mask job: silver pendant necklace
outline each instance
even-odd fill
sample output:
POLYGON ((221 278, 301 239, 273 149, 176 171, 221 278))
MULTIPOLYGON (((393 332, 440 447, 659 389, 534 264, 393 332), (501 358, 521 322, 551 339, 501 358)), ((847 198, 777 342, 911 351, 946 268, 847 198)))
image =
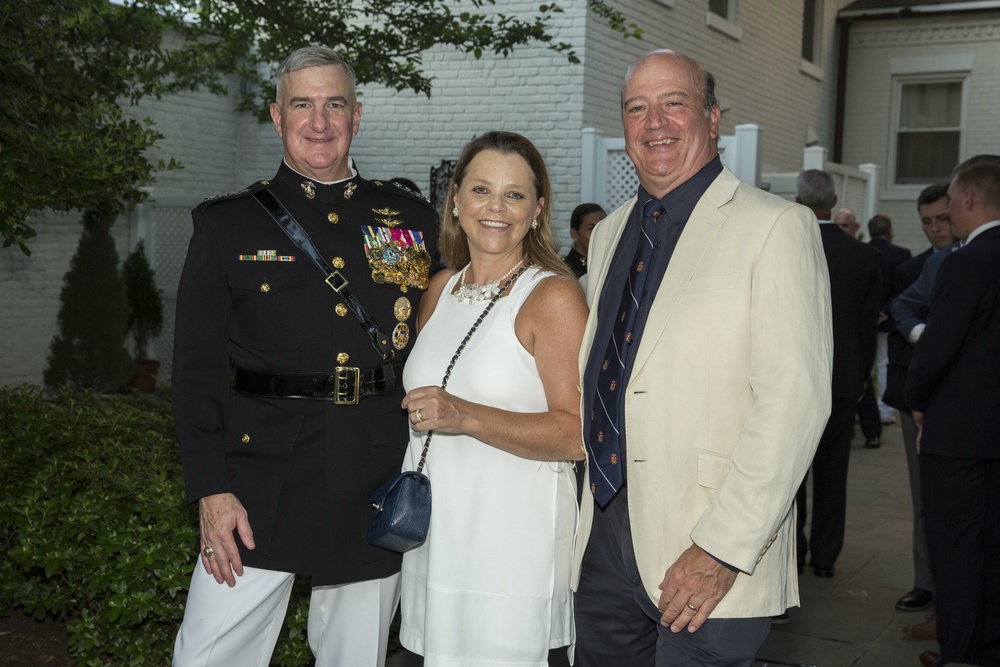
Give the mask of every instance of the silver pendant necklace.
POLYGON ((500 292, 500 284, 510 276, 519 268, 526 258, 522 257, 511 269, 497 280, 489 281, 483 284, 470 283, 466 284, 465 280, 467 271, 471 265, 471 262, 464 267, 460 274, 459 287, 454 295, 460 303, 467 300, 472 304, 481 304, 490 300, 500 292))

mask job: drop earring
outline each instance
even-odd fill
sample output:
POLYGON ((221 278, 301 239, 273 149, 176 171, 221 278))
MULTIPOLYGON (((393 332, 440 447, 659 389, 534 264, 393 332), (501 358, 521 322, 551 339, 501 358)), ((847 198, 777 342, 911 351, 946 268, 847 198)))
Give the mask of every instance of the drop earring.
POLYGON ((452 213, 453 217, 458 217, 459 215, 459 209, 456 204, 453 208, 452 213))
POLYGON ((537 218, 532 220, 531 225, 530 225, 532 229, 537 229, 539 224, 537 218))

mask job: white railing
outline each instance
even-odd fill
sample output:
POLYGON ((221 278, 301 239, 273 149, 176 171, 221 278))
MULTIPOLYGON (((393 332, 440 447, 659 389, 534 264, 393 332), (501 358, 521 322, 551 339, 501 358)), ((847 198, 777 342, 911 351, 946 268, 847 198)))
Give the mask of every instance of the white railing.
POLYGON ((794 201, 796 194, 796 180, 800 171, 811 169, 821 169, 831 174, 837 183, 838 197, 837 209, 848 208, 854 211, 859 221, 863 222, 869 220, 877 211, 879 167, 875 164, 867 163, 854 167, 828 161, 826 148, 819 146, 803 148, 802 170, 794 172, 772 172, 762 174, 761 187, 784 198, 794 201))
MULTIPOLYGON (((838 189, 838 208, 849 208, 855 211, 859 220, 869 220, 877 209, 879 166, 868 163, 853 167, 827 161, 827 149, 819 146, 804 147, 802 169, 792 172, 760 172, 760 152, 762 132, 756 124, 745 124, 736 126, 734 135, 720 136, 719 150, 722 161, 741 180, 793 201, 796 195, 796 180, 799 173, 807 169, 823 169, 835 177, 838 189)), ((581 202, 597 202, 610 212, 635 193, 638 184, 633 165, 625 153, 623 138, 604 138, 594 128, 585 128, 582 132, 581 202)))

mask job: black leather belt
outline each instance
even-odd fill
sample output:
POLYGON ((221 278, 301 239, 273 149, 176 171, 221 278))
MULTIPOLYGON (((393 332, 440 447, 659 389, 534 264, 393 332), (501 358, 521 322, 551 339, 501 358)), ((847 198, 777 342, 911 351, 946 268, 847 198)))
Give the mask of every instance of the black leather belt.
POLYGON ((234 390, 246 394, 270 398, 289 398, 330 400, 339 405, 356 405, 362 398, 393 394, 401 384, 402 364, 387 364, 380 367, 369 369, 339 366, 330 374, 275 374, 254 372, 235 366, 234 390))

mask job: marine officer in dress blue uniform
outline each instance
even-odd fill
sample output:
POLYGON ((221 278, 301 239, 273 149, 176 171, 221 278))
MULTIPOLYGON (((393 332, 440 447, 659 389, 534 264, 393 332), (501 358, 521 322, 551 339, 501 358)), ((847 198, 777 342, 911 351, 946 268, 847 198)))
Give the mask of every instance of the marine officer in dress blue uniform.
POLYGON ((361 117, 353 70, 337 53, 325 47, 307 47, 292 53, 279 70, 276 101, 271 107, 272 120, 284 146, 284 160, 275 176, 240 191, 204 202, 193 211, 194 230, 178 290, 173 379, 174 409, 188 498, 200 510, 201 548, 175 647, 174 666, 268 666, 282 624, 295 574, 312 577, 308 637, 318 667, 383 666, 389 627, 398 599, 400 555, 370 546, 365 538, 371 511, 369 493, 400 468, 409 430, 402 407, 402 367, 412 342, 414 316, 435 256, 436 215, 426 200, 391 183, 361 179, 348 153, 361 117), (336 276, 329 281, 258 200, 266 190, 308 235, 336 276), (344 282, 363 315, 344 301, 344 282))

